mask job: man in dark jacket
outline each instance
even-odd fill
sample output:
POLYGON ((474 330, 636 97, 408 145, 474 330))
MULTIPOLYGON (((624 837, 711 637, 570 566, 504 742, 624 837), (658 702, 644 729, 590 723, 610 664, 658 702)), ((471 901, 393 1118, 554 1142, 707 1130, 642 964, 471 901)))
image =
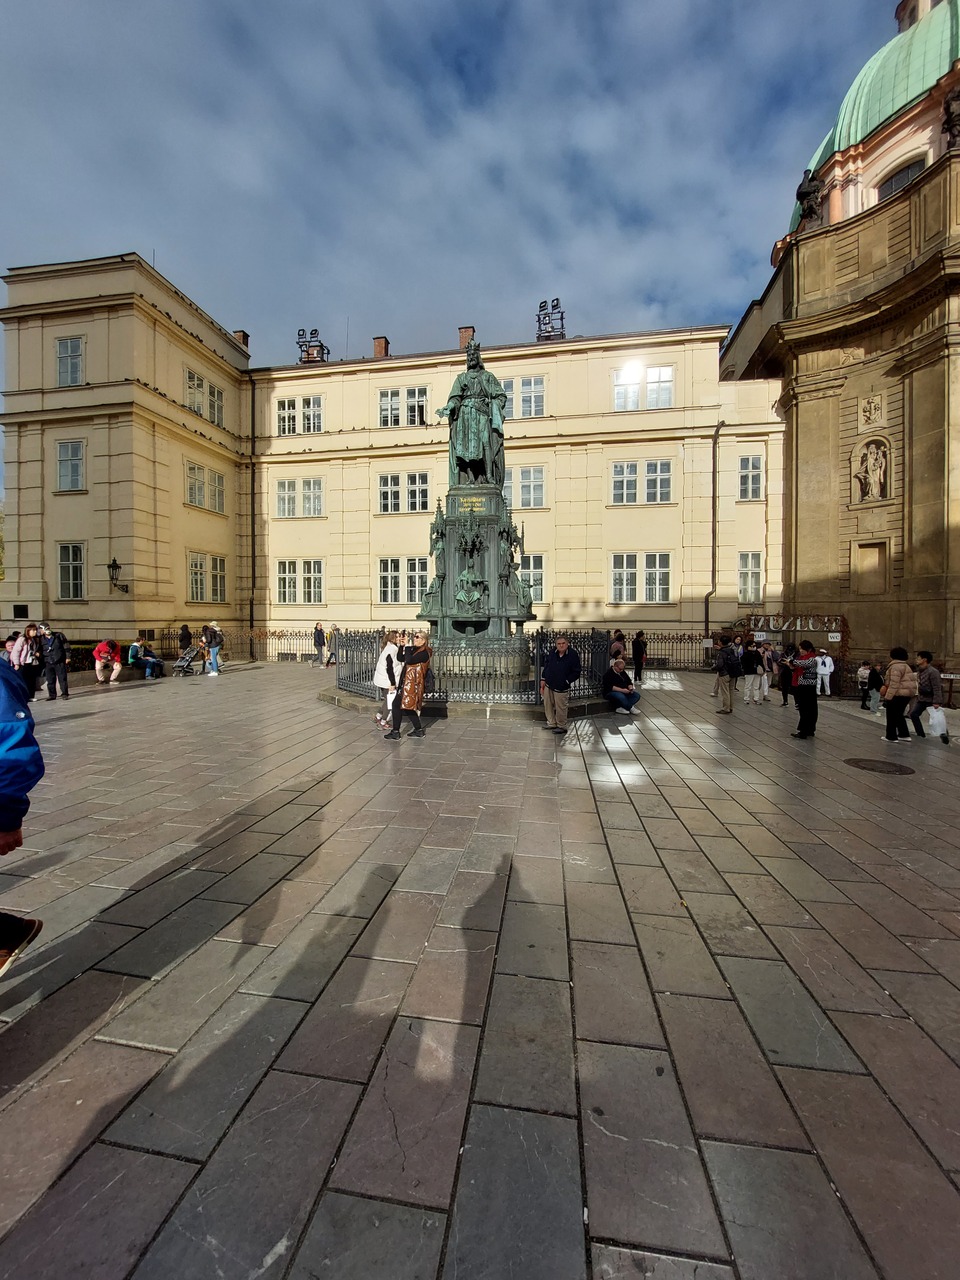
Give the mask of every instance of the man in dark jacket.
POLYGON ((555 647, 547 656, 541 672, 540 692, 544 702, 547 728, 558 734, 566 734, 567 728, 569 690, 581 675, 581 663, 579 655, 569 644, 569 640, 564 634, 557 638, 555 647))
MULTIPOLYGON (((33 733, 34 726, 24 685, 9 665, 0 662, 0 857, 22 846, 22 821, 29 807, 28 793, 44 774, 44 766, 40 750, 33 733)), ((41 930, 43 922, 0 912, 0 976, 4 973, 41 930)))
MULTIPOLYGON (((939 671, 932 664, 932 651, 918 651, 917 658, 918 697, 910 713, 910 717, 918 737, 926 737, 921 721, 922 714, 931 707, 940 707, 942 702, 942 683, 939 671)), ((941 733, 941 739, 945 744, 949 743, 949 734, 941 733)))
POLYGON ((69 698, 67 668, 71 660, 71 647, 63 633, 52 630, 48 623, 40 623, 39 628, 47 689, 48 700, 56 700, 58 683, 63 699, 69 698))
POLYGON ((643 669, 647 659, 648 647, 644 631, 638 630, 631 645, 634 673, 634 681, 638 686, 642 681, 643 669))
POLYGON ((720 646, 715 659, 715 667, 722 704, 716 714, 733 714, 733 697, 736 681, 743 673, 739 655, 729 635, 723 635, 720 639, 720 646))

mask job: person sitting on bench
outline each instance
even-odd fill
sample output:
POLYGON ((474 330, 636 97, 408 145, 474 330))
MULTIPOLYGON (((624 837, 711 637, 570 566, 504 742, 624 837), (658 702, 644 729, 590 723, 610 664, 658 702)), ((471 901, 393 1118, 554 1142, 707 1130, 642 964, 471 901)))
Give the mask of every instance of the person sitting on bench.
POLYGON ((128 665, 145 670, 145 678, 149 680, 165 676, 164 664, 156 655, 146 642, 145 638, 141 633, 135 642, 130 645, 128 653, 128 665))

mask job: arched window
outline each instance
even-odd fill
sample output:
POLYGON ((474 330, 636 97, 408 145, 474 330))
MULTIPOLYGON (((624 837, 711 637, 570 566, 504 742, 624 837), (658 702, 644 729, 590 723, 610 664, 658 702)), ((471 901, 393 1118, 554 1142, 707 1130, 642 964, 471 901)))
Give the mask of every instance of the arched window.
POLYGON ((918 158, 895 172, 880 185, 877 190, 878 202, 882 202, 898 192, 922 173, 925 167, 925 158, 918 158))

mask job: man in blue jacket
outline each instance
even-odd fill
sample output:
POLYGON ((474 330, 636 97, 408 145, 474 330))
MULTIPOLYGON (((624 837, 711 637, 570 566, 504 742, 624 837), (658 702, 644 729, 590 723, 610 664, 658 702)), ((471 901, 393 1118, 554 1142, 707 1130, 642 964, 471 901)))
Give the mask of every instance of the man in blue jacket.
MULTIPOLYGON (((44 775, 44 762, 34 735, 34 723, 30 714, 25 685, 8 664, 0 663, 0 857, 22 846, 22 821, 29 808, 27 794, 44 775)), ((42 921, 0 912, 0 977, 42 930, 42 921)))
POLYGON ((581 662, 578 653, 570 647, 568 638, 564 635, 557 637, 555 649, 546 657, 541 674, 540 690, 544 703, 547 728, 558 734, 566 734, 567 728, 569 690, 581 675, 581 662))

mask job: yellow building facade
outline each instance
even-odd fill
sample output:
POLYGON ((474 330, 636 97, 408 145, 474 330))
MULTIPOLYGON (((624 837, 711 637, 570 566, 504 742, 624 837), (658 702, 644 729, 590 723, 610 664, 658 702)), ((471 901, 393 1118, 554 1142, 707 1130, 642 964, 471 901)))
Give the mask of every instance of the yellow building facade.
MULTIPOLYGON (((226 626, 305 630, 318 621, 368 628, 414 617, 431 576, 428 526, 448 487, 448 428, 436 416, 464 362, 465 327, 451 351, 394 356, 385 337, 374 340, 369 358, 250 369, 247 334, 222 328, 135 254, 12 271, 7 274, 5 432, 8 564, 0 604, 5 623, 43 616, 74 635, 118 634, 214 619, 226 626), (116 586, 107 566, 122 565, 116 586)), ((542 624, 701 632, 749 612, 777 612, 782 600, 783 425, 772 409, 781 388, 768 380, 719 381, 719 351, 727 330, 715 327, 483 347, 483 359, 508 392, 505 450, 508 500, 525 536, 521 566, 542 624)))

